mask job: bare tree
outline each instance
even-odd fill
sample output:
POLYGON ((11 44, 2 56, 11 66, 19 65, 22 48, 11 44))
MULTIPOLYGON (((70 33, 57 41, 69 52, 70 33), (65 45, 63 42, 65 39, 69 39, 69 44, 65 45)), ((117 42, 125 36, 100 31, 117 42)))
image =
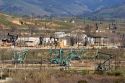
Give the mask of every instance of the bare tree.
POLYGON ((121 43, 124 48, 125 46, 125 34, 122 35, 122 39, 121 43))
POLYGON ((90 35, 91 33, 91 29, 93 28, 89 25, 86 25, 84 29, 85 30, 85 34, 90 35))

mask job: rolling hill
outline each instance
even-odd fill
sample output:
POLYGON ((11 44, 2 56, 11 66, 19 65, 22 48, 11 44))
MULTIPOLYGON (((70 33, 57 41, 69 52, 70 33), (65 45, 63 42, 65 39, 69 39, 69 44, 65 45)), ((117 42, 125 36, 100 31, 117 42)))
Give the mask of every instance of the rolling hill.
MULTIPOLYGON (((87 14, 88 16, 91 12, 92 15, 94 11, 94 14, 103 14, 100 12, 104 11, 108 13, 110 8, 112 9, 112 6, 121 4, 121 3, 125 2, 125 0, 10 0, 12 1, 8 0, 0 0, 0 11, 6 13, 15 15, 19 15, 21 16, 26 15, 31 16, 29 15, 40 16, 45 16, 43 15, 52 16, 77 16, 87 14)), ((116 13, 113 11, 113 12, 111 11, 112 13, 116 13)), ((122 13, 118 15, 123 15, 122 13)))
POLYGON ((103 18, 101 17, 106 18, 125 18, 125 3, 121 3, 123 4, 113 6, 111 7, 105 8, 97 11, 91 14, 94 16, 100 17, 103 18))

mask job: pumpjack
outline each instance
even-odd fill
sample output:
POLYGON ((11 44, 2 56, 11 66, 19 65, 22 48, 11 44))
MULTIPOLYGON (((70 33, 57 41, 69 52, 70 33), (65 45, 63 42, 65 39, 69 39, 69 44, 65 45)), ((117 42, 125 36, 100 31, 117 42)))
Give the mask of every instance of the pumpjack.
POLYGON ((80 60, 81 58, 81 56, 75 51, 73 51, 69 52, 67 56, 64 56, 64 51, 61 49, 56 50, 58 49, 51 50, 53 49, 50 50, 51 60, 50 58, 50 63, 55 64, 60 64, 60 66, 69 66, 70 65, 70 61, 73 60, 80 60), (54 54, 54 57, 51 56, 54 54))
POLYGON ((23 64, 25 60, 28 53, 28 50, 26 49, 20 52, 14 52, 14 54, 12 58, 13 63, 15 64, 15 63, 19 64, 23 64))
POLYGON ((52 50, 51 48, 50 52, 50 56, 51 56, 50 62, 53 64, 58 64, 62 65, 63 63, 63 56, 64 58, 63 53, 64 53, 62 49, 56 50, 57 49, 52 50), (53 59, 52 56, 52 55, 54 55, 53 59))
POLYGON ((111 69, 111 59, 114 57, 110 54, 99 52, 98 52, 96 56, 96 59, 99 60, 100 58, 101 61, 97 64, 96 71, 101 72, 107 71, 111 69), (100 55, 105 55, 103 56, 100 55))

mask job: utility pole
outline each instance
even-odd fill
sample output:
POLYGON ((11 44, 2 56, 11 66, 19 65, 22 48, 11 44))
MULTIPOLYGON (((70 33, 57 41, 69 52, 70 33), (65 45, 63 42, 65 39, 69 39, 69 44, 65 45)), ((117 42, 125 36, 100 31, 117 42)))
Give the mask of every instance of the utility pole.
MULTIPOLYGON (((0 72, 1 78, 2 81, 2 74, 3 64, 1 68, 1 74, 0 72)), ((1 61, 1 65, 2 63, 2 56, 0 57, 1 61)))

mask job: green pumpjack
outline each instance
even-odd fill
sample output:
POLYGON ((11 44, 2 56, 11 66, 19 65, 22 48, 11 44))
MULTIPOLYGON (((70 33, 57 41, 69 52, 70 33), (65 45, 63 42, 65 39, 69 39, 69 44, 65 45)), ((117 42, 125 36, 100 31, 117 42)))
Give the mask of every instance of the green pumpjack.
POLYGON ((51 65, 52 64, 59 64, 61 66, 69 66, 70 65, 70 61, 73 60, 80 60, 81 58, 78 54, 77 52, 73 51, 72 51, 69 53, 68 54, 65 58, 64 55, 64 51, 62 49, 56 50, 57 49, 52 50, 51 48, 50 52, 51 57, 53 54, 54 54, 54 55, 53 59, 52 56, 50 60, 51 65))
POLYGON ((22 64, 23 64, 25 60, 28 53, 28 50, 24 49, 26 50, 24 50, 20 52, 14 52, 14 54, 12 60, 15 65, 15 63, 22 64))

